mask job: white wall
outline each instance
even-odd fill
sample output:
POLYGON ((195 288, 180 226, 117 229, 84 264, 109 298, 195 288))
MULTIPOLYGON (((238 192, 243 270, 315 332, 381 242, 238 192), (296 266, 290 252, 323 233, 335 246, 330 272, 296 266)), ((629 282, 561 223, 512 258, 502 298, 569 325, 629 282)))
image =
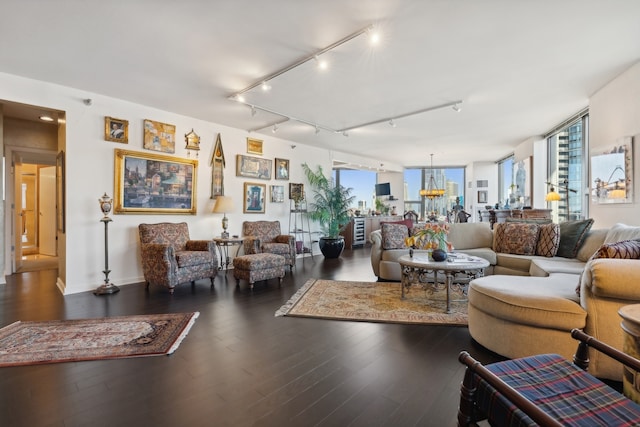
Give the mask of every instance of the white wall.
POLYGON ((187 158, 183 136, 192 129, 201 137, 197 178, 197 215, 111 215, 113 219, 109 226, 109 263, 111 282, 118 286, 142 281, 137 225, 143 223, 186 221, 189 225, 191 237, 197 239, 210 239, 222 231, 220 215, 210 213, 214 202, 210 199, 211 169, 209 162, 217 133, 221 134, 226 163, 224 174, 225 194, 233 196, 236 204, 236 211, 228 214, 230 234, 241 234, 242 220, 279 219, 284 233, 288 233, 289 211, 288 199, 282 204, 266 202, 266 214, 242 214, 243 182, 254 181, 267 184, 267 194, 270 185, 285 185, 288 196, 288 182, 307 182, 299 165, 311 158, 326 171, 332 170, 331 153, 327 150, 295 143, 296 149, 291 148, 292 142, 264 135, 252 134, 255 138, 264 139, 264 158, 284 158, 290 160, 290 181, 270 181, 254 180, 235 176, 236 154, 246 154, 246 131, 171 113, 96 94, 6 74, 0 73, 0 99, 66 111, 66 243, 66 277, 61 286, 66 294, 92 290, 104 282, 104 231, 98 199, 104 192, 114 197, 114 149, 122 149, 151 152, 142 148, 143 120, 148 119, 176 125, 176 157, 187 158), (129 120, 129 144, 104 141, 104 116, 129 120), (88 107, 81 101, 90 97, 94 102, 88 107))
POLYGON ((478 210, 484 210, 486 205, 495 205, 498 201, 499 194, 498 189, 498 164, 494 162, 475 162, 467 165, 467 188, 465 189, 467 196, 467 202, 465 202, 465 209, 472 214, 473 222, 479 222, 478 210), (487 191, 487 203, 478 203, 477 195, 478 191, 487 191), (488 187, 484 188, 477 188, 477 180, 488 180, 488 187), (469 180, 472 184, 470 189, 468 185, 469 180))
MULTIPOLYGON (((633 181, 634 185, 633 204, 595 204, 590 202, 589 209, 590 217, 595 220, 594 228, 605 228, 619 222, 635 225, 640 225, 640 62, 636 64, 594 94, 590 99, 589 114, 589 139, 591 152, 599 152, 598 148, 614 145, 619 138, 627 136, 634 136, 633 150, 634 154, 633 164, 634 170, 633 181)), ((590 184, 594 177, 590 177, 590 184)))

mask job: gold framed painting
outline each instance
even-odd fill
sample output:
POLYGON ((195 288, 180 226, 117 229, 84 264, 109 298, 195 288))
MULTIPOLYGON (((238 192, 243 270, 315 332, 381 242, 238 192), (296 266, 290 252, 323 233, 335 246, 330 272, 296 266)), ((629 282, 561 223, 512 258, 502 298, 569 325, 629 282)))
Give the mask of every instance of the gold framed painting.
POLYGON ((195 200, 197 171, 198 161, 157 154, 116 149, 115 153, 114 214, 196 214, 197 205, 195 200))
POLYGON ((266 184, 246 182, 245 181, 244 186, 243 209, 243 213, 265 213, 265 200, 266 184))
POLYGON ((236 176, 262 179, 271 180, 272 160, 242 155, 237 155, 236 172, 236 176))
POLYGON ((251 138, 247 138, 247 153, 249 154, 253 154, 262 155, 263 153, 263 141, 258 139, 251 138))
POLYGON ((144 122, 144 137, 143 148, 150 150, 168 153, 175 153, 175 125, 167 124, 145 119, 144 122))
POLYGON ((104 136, 105 140, 110 141, 124 143, 128 143, 128 121, 126 120, 105 116, 105 132, 104 136))

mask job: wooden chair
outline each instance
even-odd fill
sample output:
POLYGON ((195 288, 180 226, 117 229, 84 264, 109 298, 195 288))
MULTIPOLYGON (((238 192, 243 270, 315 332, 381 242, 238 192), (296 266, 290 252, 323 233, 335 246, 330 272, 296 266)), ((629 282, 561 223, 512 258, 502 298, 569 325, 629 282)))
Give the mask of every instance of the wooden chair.
POLYGON ((485 366, 471 357, 466 351, 460 353, 459 360, 468 367, 461 387, 458 426, 475 426, 477 421, 487 419, 490 425, 501 426, 527 426, 531 425, 550 426, 623 426, 640 425, 640 406, 601 381, 586 372, 589 361, 588 353, 590 347, 617 360, 634 371, 640 371, 640 361, 574 328, 570 335, 580 341, 573 363, 555 354, 538 355, 496 363, 485 366))

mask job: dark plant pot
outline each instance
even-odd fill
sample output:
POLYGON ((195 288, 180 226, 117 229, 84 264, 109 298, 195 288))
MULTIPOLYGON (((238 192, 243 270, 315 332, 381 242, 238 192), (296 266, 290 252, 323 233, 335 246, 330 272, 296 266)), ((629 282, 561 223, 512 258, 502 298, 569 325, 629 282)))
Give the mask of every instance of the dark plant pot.
POLYGON ((336 238, 320 237, 319 242, 319 247, 321 251, 325 258, 329 258, 331 259, 340 257, 341 254, 344 249, 345 245, 344 236, 340 236, 336 238))
POLYGON ((440 249, 436 249, 432 252, 432 256, 433 260, 438 262, 445 261, 447 258, 447 254, 444 250, 440 249))

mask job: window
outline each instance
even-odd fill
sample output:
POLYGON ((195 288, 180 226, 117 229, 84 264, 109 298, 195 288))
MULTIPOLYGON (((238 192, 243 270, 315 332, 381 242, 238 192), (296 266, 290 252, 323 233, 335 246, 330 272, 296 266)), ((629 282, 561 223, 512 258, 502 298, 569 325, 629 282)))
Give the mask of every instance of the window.
POLYGON ((587 180, 585 162, 588 145, 587 135, 588 123, 588 111, 583 111, 547 135, 548 157, 548 182, 554 185, 556 190, 561 196, 561 200, 557 202, 548 202, 548 207, 552 209, 552 216, 555 222, 579 219, 588 217, 587 209, 588 205, 587 200, 584 196, 582 189, 586 187, 587 180))
POLYGON ((509 199, 511 190, 511 186, 514 182, 513 170, 514 168, 514 156, 512 155, 503 159, 498 162, 498 202, 501 209, 506 204, 509 199))
POLYGON ((405 169, 404 176, 404 183, 405 191, 404 198, 405 202, 404 206, 405 212, 411 210, 415 211, 422 220, 433 214, 441 220, 448 218, 452 222, 454 207, 458 204, 464 208, 465 204, 464 192, 465 190, 465 168, 454 168, 456 167, 447 168, 433 169, 429 168, 419 168, 405 169), (429 199, 420 195, 420 190, 428 188, 430 179, 433 174, 436 187, 446 190, 444 196, 439 198, 429 199))
POLYGON ((356 196, 353 203, 352 209, 356 210, 360 210, 363 214, 367 213, 369 209, 375 208, 375 186, 377 177, 377 173, 372 171, 341 169, 333 169, 333 176, 336 183, 346 188, 353 188, 352 195, 356 196))

